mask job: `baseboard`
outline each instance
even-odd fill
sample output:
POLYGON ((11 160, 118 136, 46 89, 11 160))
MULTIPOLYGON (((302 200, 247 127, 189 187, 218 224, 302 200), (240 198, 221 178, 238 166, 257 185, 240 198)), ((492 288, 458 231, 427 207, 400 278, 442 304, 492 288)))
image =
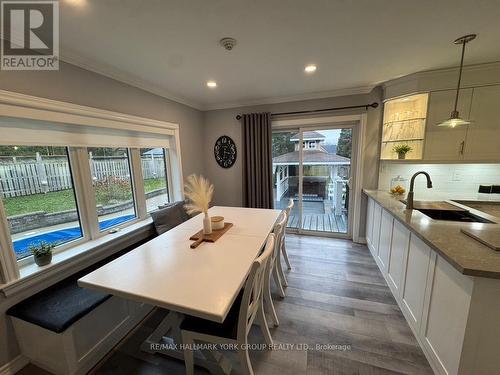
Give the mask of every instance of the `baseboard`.
POLYGON ((365 237, 362 237, 358 236, 357 238, 353 239, 353 242, 361 244, 367 244, 367 241, 365 237))
POLYGON ((23 356, 24 355, 20 355, 15 358, 9 362, 0 367, 0 375, 13 375, 29 364, 29 359, 23 356))

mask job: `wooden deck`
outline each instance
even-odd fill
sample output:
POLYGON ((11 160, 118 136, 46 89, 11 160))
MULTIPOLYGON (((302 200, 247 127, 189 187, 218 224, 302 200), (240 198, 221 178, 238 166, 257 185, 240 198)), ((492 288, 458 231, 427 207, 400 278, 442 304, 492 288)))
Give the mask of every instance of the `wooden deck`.
MULTIPOLYGON (((307 213, 303 215, 302 229, 307 230, 325 232, 343 233, 347 233, 347 216, 344 214, 340 215, 328 214, 309 214, 307 213)), ((288 228, 298 228, 299 224, 299 216, 292 213, 289 220, 288 228)))

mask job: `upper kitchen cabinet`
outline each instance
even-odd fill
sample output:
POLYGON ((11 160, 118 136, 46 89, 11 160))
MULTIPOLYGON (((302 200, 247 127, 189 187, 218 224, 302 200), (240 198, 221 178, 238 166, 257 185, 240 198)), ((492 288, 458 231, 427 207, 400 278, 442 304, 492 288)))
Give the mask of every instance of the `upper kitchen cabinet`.
MULTIPOLYGON (((461 160, 464 158, 467 132, 467 126, 461 126, 454 128, 436 126, 441 122, 449 118, 455 98, 456 90, 433 91, 430 94, 426 129, 424 155, 424 160, 444 160, 448 161, 461 160)), ((461 89, 458 104, 458 111, 463 118, 469 118, 473 93, 473 89, 461 89)))
POLYGON ((468 127, 465 145, 464 157, 466 160, 487 161, 494 161, 498 162, 500 159, 500 143, 497 138, 500 133, 500 85, 479 87, 474 88, 470 118, 474 122, 468 127))
POLYGON ((398 154, 394 151, 394 147, 400 145, 407 145, 412 149, 406 154, 405 159, 422 159, 423 148, 424 144, 425 129, 427 110, 428 94, 418 94, 390 100, 384 103, 384 115, 381 154, 381 159, 386 160, 398 159, 398 154))

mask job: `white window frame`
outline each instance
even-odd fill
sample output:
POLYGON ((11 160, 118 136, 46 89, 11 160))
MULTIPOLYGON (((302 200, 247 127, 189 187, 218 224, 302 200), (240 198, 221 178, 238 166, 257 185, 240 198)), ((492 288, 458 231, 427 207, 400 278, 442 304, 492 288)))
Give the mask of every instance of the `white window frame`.
MULTIPOLYGON (((156 120, 109 111, 0 90, 0 106, 3 116, 45 121, 49 121, 55 124, 68 124, 87 126, 91 124, 96 127, 144 132, 169 137, 169 146, 168 151, 164 152, 167 170, 168 196, 171 201, 184 199, 182 183, 183 180, 179 125, 175 123, 156 120)), ((68 147, 71 166, 73 182, 83 237, 60 246, 54 253, 59 253, 86 242, 95 240, 110 235, 108 231, 99 232, 97 211, 86 147, 68 147)), ((32 256, 17 261, 14 252, 9 228, 2 201, 0 198, 0 266, 5 279, 4 283, 11 283, 20 278, 19 268, 32 263, 32 256)), ((136 219, 121 224, 112 228, 124 228, 146 220, 149 216, 146 210, 142 170, 140 163, 140 153, 138 148, 128 148, 136 215, 136 219)))
MULTIPOLYGON (((170 203, 172 202, 171 195, 172 197, 171 190, 171 185, 172 181, 171 176, 171 169, 170 160, 168 154, 168 149, 162 148, 165 165, 165 179, 167 187, 167 202, 170 203)), ((141 160, 140 149, 137 149, 138 154, 136 157, 136 159, 139 164, 139 168, 141 172, 140 176, 138 177, 142 179, 142 192, 137 192, 137 194, 141 196, 141 201, 143 198, 144 203, 141 202, 141 207, 144 207, 145 211, 144 213, 140 213, 145 217, 149 217, 151 212, 148 213, 147 210, 146 200, 144 188, 144 177, 142 173, 142 167, 141 160)))

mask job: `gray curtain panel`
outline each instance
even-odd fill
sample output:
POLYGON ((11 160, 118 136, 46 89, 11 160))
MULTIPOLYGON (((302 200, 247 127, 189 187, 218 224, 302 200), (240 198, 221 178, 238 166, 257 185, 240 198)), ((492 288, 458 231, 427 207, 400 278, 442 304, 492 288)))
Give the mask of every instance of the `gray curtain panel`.
POLYGON ((272 140, 271 117, 271 113, 253 113, 242 115, 241 121, 243 129, 243 176, 244 206, 252 208, 273 208, 272 169, 272 140))

